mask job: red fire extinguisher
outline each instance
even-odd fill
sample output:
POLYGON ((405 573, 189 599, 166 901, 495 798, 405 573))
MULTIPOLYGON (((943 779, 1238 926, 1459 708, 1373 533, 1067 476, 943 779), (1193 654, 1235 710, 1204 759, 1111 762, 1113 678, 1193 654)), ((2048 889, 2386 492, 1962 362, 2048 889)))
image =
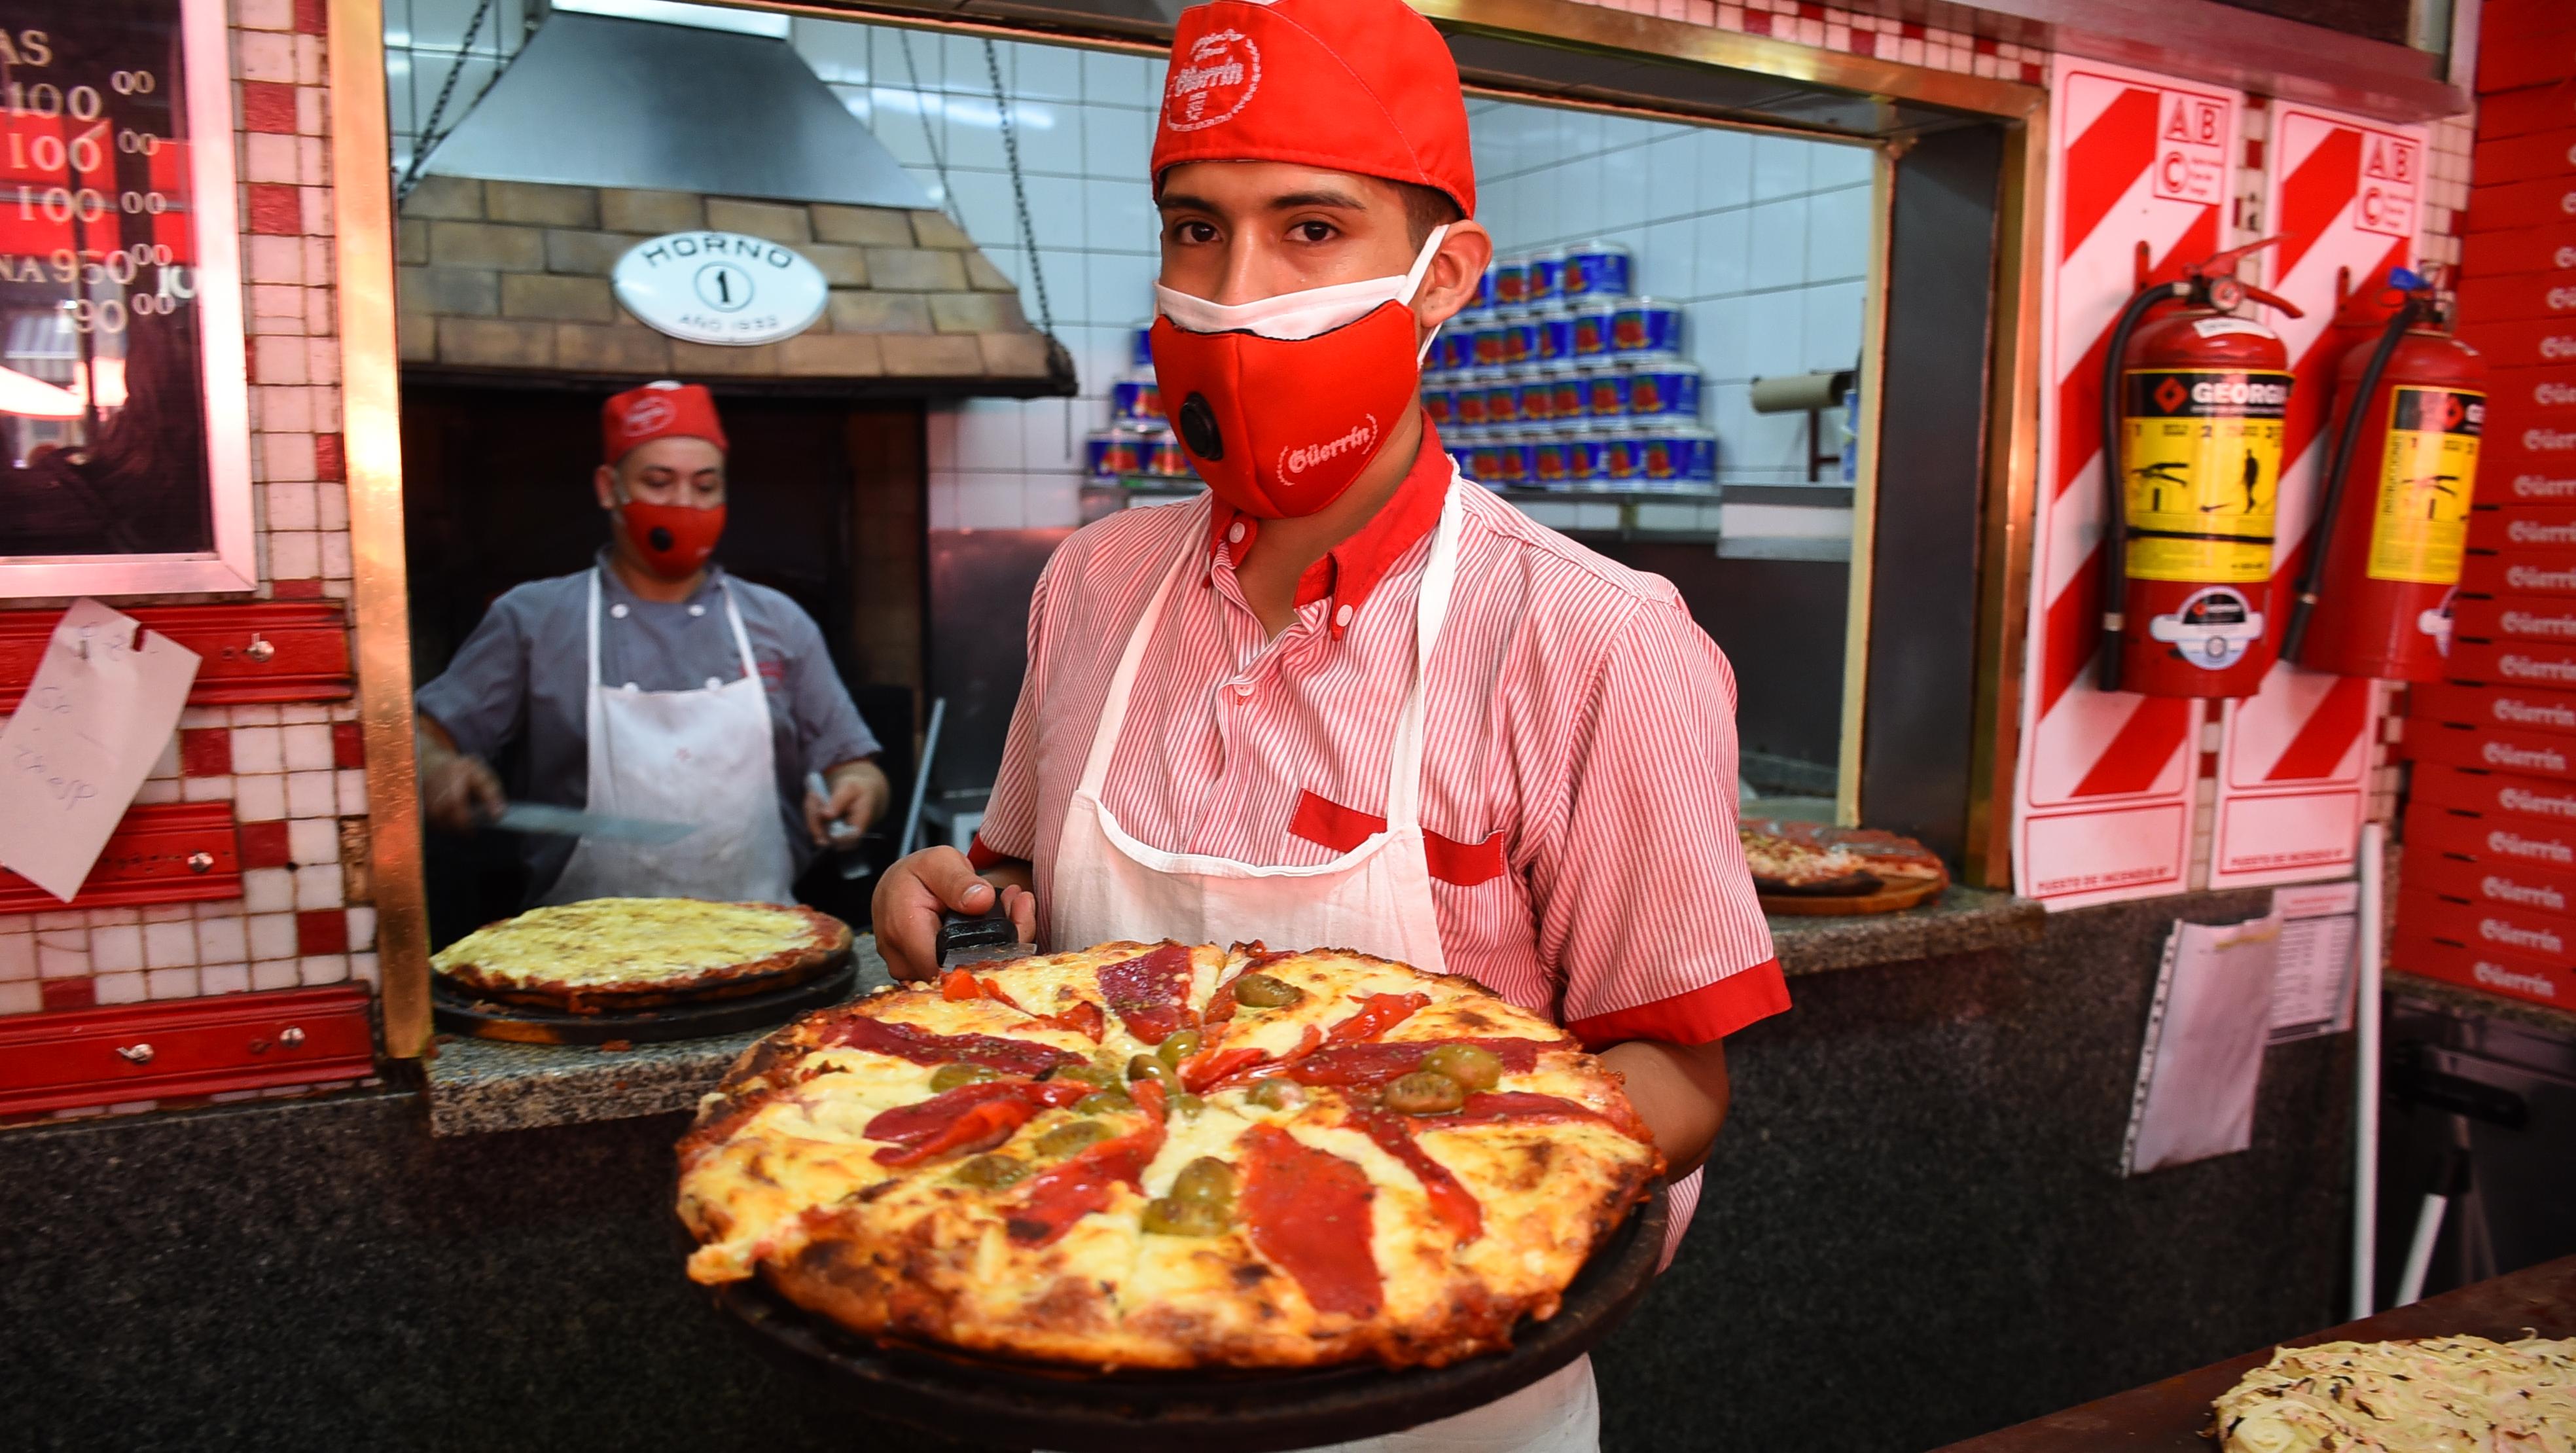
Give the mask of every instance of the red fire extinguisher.
POLYGON ((2349 348, 2338 369, 2332 451, 2312 551, 2300 578, 2283 642, 2283 655, 2303 666, 2336 674, 2406 681, 2438 681, 2450 649, 2452 605, 2462 568, 2485 409, 2486 363, 2477 351, 2449 334, 2448 303, 2427 278, 2393 267, 2387 282, 2399 299, 2373 349, 2349 348))
POLYGON ((2096 673, 2101 689, 2174 697, 2239 697, 2254 694, 2271 662, 2265 641, 2273 530, 2286 410, 2292 384, 2286 347, 2270 328, 2232 313, 2248 297, 2297 318, 2297 307, 2234 276, 2244 256, 2279 239, 2265 239, 2188 266, 2180 279, 2142 288, 2120 313, 2109 341, 2101 401, 2105 491, 2102 642, 2096 673), (2185 305, 2140 326, 2149 311, 2178 299, 2185 305))

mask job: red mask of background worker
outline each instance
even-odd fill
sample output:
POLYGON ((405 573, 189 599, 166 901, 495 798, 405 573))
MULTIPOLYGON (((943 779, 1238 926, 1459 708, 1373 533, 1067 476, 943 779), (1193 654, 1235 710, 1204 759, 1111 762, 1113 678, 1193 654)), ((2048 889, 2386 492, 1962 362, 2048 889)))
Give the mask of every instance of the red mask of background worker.
MULTIPOLYGON (((1406 273, 1226 305, 1160 287, 1151 344, 1162 399, 1195 470, 1221 500, 1258 518, 1310 516, 1340 497, 1384 444, 1401 410, 1415 405, 1423 349, 1410 305, 1446 229, 1435 229, 1406 273)), ((1407 13, 1328 0, 1217 0, 1183 11, 1150 165, 1158 186, 1170 167, 1195 161, 1283 161, 1439 189, 1472 218, 1475 190, 1467 117, 1457 87, 1409 84, 1407 79, 1456 71, 1437 33, 1407 13)))
MULTIPOLYGON (((613 470, 633 449, 657 439, 676 436, 700 438, 723 450, 728 447, 711 395, 702 385, 658 381, 611 397, 602 408, 603 462, 613 470)), ((723 533, 726 517, 725 505, 658 504, 631 499, 622 481, 613 487, 618 526, 652 572, 669 579, 686 579, 706 565, 723 533)))

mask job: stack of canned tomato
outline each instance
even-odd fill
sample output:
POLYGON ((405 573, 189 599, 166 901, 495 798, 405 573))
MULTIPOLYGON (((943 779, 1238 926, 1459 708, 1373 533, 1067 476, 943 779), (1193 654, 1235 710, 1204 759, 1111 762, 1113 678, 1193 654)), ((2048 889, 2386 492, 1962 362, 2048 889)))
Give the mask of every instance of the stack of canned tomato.
MULTIPOLYGON (((1701 372, 1683 353, 1683 312, 1672 303, 1635 293, 1633 255, 1623 244, 1597 241, 1499 260, 1485 271, 1477 297, 1441 331, 1424 363, 1423 402, 1444 444, 1468 477, 1495 489, 1686 492, 1715 488, 1716 437, 1701 424, 1701 372)), ((1165 418, 1144 328, 1133 333, 1131 365, 1111 386, 1110 424, 1086 438, 1086 475, 1101 484, 1190 480, 1193 472, 1165 418)))
POLYGON ((1683 355, 1683 314, 1677 306, 1634 292, 1634 257, 1625 245, 1598 241, 1498 260, 1486 271, 1477 298, 1444 328, 1426 362, 1423 399, 1442 440, 1467 476, 1491 488, 1575 491, 1688 491, 1714 488, 1717 441, 1700 423, 1701 372, 1683 355))
POLYGON ((1132 333, 1130 366, 1110 387, 1110 427, 1090 433, 1086 440, 1086 476, 1095 484, 1133 482, 1196 481, 1192 468, 1168 425, 1152 365, 1148 330, 1139 327, 1132 333))

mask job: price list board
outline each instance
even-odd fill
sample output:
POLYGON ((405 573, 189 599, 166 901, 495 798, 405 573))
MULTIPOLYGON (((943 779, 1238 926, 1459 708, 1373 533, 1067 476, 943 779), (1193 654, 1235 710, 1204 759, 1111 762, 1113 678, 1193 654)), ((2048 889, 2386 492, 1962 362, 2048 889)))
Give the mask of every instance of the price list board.
POLYGON ((0 595, 247 589, 253 584, 239 251, 233 190, 231 106, 222 0, 13 0, 0 11, 0 595))

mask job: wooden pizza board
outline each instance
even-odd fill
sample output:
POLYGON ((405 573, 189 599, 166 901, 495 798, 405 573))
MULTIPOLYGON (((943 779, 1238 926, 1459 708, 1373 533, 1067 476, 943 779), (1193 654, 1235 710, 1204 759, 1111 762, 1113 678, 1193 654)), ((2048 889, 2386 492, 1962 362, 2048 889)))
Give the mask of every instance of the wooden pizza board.
POLYGON ((494 1001, 434 974, 431 994, 434 1022, 441 1031, 475 1037, 530 1044, 656 1043, 774 1028, 807 1011, 847 999, 857 983, 856 962, 847 949, 841 951, 838 962, 817 975, 778 989, 657 1005, 644 1009, 577 1014, 558 1009, 494 1001))
POLYGON ((1889 913, 1917 907, 1939 896, 1949 886, 1946 877, 1855 895, 1758 895, 1760 904, 1766 914, 1789 916, 1839 916, 1889 913))

